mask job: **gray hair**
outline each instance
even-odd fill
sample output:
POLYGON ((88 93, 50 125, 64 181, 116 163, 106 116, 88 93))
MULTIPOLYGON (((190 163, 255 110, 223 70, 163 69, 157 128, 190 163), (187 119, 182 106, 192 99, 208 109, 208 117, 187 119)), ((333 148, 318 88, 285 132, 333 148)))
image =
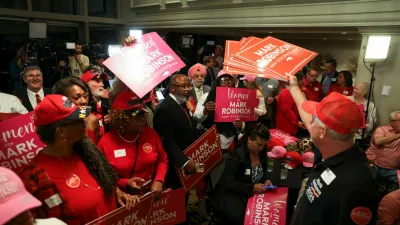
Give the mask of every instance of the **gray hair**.
POLYGON ((34 66, 30 66, 26 67, 22 73, 24 77, 26 77, 28 73, 29 72, 35 70, 39 70, 41 75, 42 76, 43 76, 42 72, 39 66, 38 66, 32 65, 34 66))
POLYGON ((395 120, 396 115, 400 115, 400 111, 395 111, 391 113, 390 114, 390 120, 395 120))
POLYGON ((370 85, 368 82, 360 82, 359 85, 360 83, 363 87, 364 92, 365 91, 364 97, 367 98, 368 98, 369 93, 369 89, 370 85))
POLYGON ((355 134, 342 134, 335 131, 325 125, 319 118, 315 117, 314 121, 319 125, 326 128, 327 132, 328 135, 334 139, 340 141, 347 141, 353 139, 354 141, 354 138, 355 134))

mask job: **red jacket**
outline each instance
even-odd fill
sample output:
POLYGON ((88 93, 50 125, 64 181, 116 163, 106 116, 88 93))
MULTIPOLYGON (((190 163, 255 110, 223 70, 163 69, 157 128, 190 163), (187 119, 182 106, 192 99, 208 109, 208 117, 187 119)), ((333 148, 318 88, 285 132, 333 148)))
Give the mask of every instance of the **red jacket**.
POLYGON ((353 94, 353 87, 344 87, 342 88, 340 87, 336 84, 332 85, 331 85, 327 94, 328 95, 333 92, 337 92, 346 96, 352 96, 353 94))
POLYGON ((285 87, 284 89, 282 89, 277 99, 276 125, 276 128, 287 133, 291 135, 296 135, 297 131, 297 124, 299 121, 299 113, 296 105, 293 98, 290 93, 285 87))
POLYGON ((315 81, 312 85, 307 83, 307 79, 305 78, 304 77, 303 83, 302 90, 308 100, 319 102, 323 97, 323 94, 321 82, 315 81))
POLYGON ((100 140, 98 144, 99 149, 103 152, 110 163, 113 166, 120 178, 118 185, 122 190, 126 190, 126 186, 129 179, 135 177, 140 177, 146 181, 150 179, 157 180, 163 182, 168 169, 168 162, 167 155, 162 145, 161 140, 157 133, 152 128, 145 128, 140 134, 138 140, 132 143, 125 142, 119 135, 115 128, 103 136, 100 140), (138 150, 136 150, 136 146, 139 146, 138 150))

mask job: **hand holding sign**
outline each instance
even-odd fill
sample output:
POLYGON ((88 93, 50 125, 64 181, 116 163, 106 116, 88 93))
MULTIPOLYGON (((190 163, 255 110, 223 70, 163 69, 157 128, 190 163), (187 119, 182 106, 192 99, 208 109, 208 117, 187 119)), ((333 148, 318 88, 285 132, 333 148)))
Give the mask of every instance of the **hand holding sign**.
POLYGON ((184 168, 184 171, 185 175, 195 174, 197 171, 196 165, 194 161, 192 160, 190 160, 186 165, 184 168))
POLYGON ((127 183, 127 185, 131 188, 135 189, 136 190, 140 190, 140 186, 138 184, 145 181, 144 179, 138 177, 134 177, 134 178, 129 179, 127 183))

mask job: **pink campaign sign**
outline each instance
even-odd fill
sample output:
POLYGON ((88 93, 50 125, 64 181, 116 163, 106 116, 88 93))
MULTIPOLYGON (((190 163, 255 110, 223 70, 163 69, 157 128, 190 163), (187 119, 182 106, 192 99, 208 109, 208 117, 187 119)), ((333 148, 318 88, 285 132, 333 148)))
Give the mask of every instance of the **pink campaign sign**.
POLYGON ((36 132, 36 128, 34 124, 34 112, 30 112, 30 113, 18 116, 4 121, 0 123, 0 166, 5 167, 17 172, 23 167, 32 159, 36 156, 39 151, 45 146, 40 140, 36 132))
POLYGON ((279 187, 279 188, 271 190, 263 194, 257 194, 252 196, 248 200, 245 218, 244 225, 253 225, 264 224, 285 225, 286 223, 287 198, 288 194, 288 187, 279 187))
POLYGON ((271 137, 273 137, 282 140, 280 141, 285 141, 286 139, 286 141, 290 140, 296 142, 299 140, 298 138, 290 135, 278 129, 270 129, 269 131, 271 135, 271 137))
POLYGON ((105 61, 104 64, 106 66, 133 91, 140 97, 144 96, 152 90, 157 85, 172 74, 185 66, 183 62, 155 31, 144 35, 138 39, 138 43, 132 46, 122 48, 119 52, 115 54, 105 61))
POLYGON ((215 122, 233 122, 237 119, 240 119, 242 121, 256 121, 256 116, 253 110, 259 105, 259 99, 256 98, 256 89, 233 88, 217 87, 216 94, 216 104, 217 108, 215 111, 215 122))

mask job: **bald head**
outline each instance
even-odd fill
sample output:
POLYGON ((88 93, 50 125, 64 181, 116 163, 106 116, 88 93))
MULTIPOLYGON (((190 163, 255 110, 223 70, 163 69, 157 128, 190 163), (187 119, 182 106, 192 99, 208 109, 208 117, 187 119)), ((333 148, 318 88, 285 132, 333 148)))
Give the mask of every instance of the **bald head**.
POLYGON ((183 102, 187 101, 190 96, 190 91, 192 87, 191 81, 190 80, 188 76, 183 74, 176 74, 178 75, 174 75, 171 79, 170 92, 171 93, 176 97, 180 100, 179 101, 183 102))

